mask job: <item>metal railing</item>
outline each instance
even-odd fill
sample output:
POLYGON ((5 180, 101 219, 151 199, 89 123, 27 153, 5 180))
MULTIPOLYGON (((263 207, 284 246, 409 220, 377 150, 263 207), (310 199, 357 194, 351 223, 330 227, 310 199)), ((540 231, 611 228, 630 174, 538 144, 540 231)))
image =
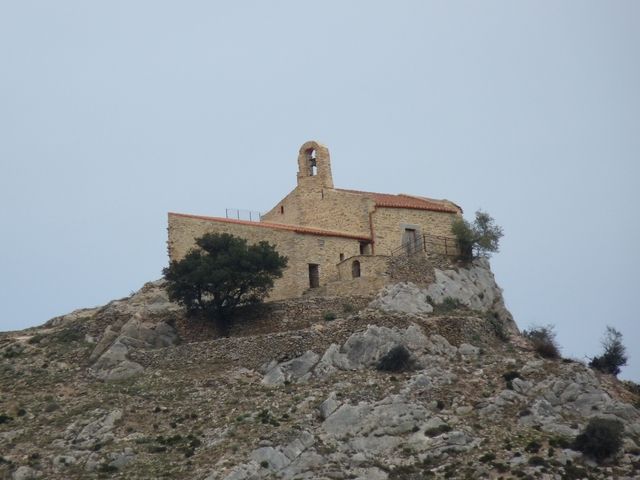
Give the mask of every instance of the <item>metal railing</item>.
POLYGON ((421 252, 425 252, 441 254, 449 256, 459 256, 460 252, 457 240, 452 237, 424 234, 404 243, 391 251, 391 256, 412 255, 421 252))
POLYGON ((237 209, 225 208, 225 215, 227 219, 245 220, 259 222, 261 218, 261 214, 260 212, 244 209, 237 209))

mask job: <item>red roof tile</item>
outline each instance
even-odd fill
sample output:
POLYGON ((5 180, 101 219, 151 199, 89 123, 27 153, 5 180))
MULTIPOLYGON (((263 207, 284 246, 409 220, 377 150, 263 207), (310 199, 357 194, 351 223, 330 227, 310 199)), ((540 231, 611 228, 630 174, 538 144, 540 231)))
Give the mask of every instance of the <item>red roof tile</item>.
POLYGON ((343 189, 335 189, 340 191, 364 195, 371 197, 374 201, 376 206, 380 207, 395 208, 403 208, 436 211, 451 213, 462 213, 462 209, 456 205, 447 201, 430 199, 425 197, 403 194, 390 194, 343 189))
POLYGON ((351 233, 334 231, 302 226, 276 223, 270 222, 261 222, 241 220, 231 219, 219 217, 213 217, 169 212, 169 215, 215 222, 229 223, 262 228, 269 228, 278 230, 291 231, 302 234, 339 237, 348 238, 365 241, 371 241, 370 237, 352 234, 351 233))

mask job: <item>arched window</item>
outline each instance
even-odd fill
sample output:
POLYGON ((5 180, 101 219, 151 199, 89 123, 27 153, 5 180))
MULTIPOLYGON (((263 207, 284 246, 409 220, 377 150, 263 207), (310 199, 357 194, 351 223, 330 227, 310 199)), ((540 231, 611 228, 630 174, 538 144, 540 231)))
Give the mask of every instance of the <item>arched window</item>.
POLYGON ((358 260, 354 260, 352 264, 352 278, 358 278, 361 276, 361 272, 360 263, 358 260))
POLYGON ((317 173, 317 163, 316 150, 314 149, 309 149, 304 153, 306 153, 306 157, 308 165, 309 171, 309 176, 315 176, 317 173))

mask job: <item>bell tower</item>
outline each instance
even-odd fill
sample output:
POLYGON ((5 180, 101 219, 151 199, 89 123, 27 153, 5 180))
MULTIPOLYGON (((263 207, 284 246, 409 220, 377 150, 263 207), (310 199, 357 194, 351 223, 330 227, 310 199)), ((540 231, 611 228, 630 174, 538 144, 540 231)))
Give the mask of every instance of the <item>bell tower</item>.
POLYGON ((314 188, 333 188, 333 182, 332 178, 329 149, 316 141, 308 141, 301 146, 298 157, 298 165, 297 182, 298 186, 306 186, 314 188))

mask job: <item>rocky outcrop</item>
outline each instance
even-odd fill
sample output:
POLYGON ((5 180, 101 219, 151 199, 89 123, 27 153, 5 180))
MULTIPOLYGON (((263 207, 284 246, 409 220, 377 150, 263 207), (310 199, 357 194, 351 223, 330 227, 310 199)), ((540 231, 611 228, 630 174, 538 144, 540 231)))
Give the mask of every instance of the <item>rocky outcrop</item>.
POLYGON ((413 314, 422 313, 431 313, 434 307, 429 303, 428 292, 424 289, 422 289, 410 282, 402 282, 395 284, 386 286, 369 305, 369 307, 389 312, 393 312, 413 314))
POLYGON ((475 311, 492 314, 500 323, 505 330, 514 333, 519 331, 510 313, 506 308, 502 294, 502 290, 497 284, 487 259, 476 259, 468 267, 453 268, 444 270, 434 269, 434 280, 426 288, 421 288, 410 282, 403 282, 386 286, 369 305, 369 307, 388 312, 412 314, 428 314, 433 312, 433 306, 451 299, 468 308, 475 311))
MULTIPOLYGON (((262 380, 263 385, 280 385, 291 382, 304 382, 309 380, 313 377, 324 377, 338 370, 346 371, 353 370, 358 370, 375 366, 382 356, 398 345, 404 346, 420 360, 429 361, 429 355, 435 355, 447 358, 456 355, 457 349, 439 335, 425 336, 417 325, 412 325, 403 330, 371 325, 363 332, 355 333, 341 346, 333 344, 325 351, 322 357, 311 351, 291 360, 281 363, 273 361, 263 367, 265 374, 262 380)), ((476 347, 466 346, 465 355, 469 355, 469 348, 473 352, 477 351, 476 347)))
POLYGON ((142 373, 143 367, 139 364, 129 359, 129 350, 143 348, 160 348, 173 345, 179 340, 174 328, 164 320, 167 315, 180 310, 178 306, 170 302, 165 290, 163 280, 147 284, 137 293, 128 299, 110 303, 100 315, 108 315, 119 320, 108 325, 89 357, 93 364, 89 371, 97 378, 106 381, 115 381, 127 379, 142 373), (124 324, 120 322, 125 319, 124 324))

